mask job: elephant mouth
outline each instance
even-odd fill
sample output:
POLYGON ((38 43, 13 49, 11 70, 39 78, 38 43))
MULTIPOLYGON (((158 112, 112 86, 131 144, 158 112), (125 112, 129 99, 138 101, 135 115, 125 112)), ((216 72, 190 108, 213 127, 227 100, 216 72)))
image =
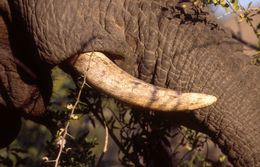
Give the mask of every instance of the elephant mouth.
POLYGON ((183 93, 170 89, 168 89, 152 85, 145 82, 132 76, 124 71, 115 64, 102 53, 100 52, 89 52, 74 57, 69 62, 73 69, 80 75, 85 76, 88 84, 97 89, 115 98, 128 104, 146 109, 169 112, 167 111, 175 111, 192 110, 202 108, 210 105, 216 102, 217 98, 211 95, 196 93, 183 93))

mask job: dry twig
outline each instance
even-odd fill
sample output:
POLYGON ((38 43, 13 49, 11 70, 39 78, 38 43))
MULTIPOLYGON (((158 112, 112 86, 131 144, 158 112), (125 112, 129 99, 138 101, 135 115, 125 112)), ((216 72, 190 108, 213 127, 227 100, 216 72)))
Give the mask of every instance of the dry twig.
POLYGON ((104 155, 107 151, 108 143, 108 134, 109 136, 108 132, 108 128, 105 119, 104 121, 105 135, 105 141, 103 151, 99 158, 97 165, 98 166, 102 165, 101 164, 102 158, 103 160, 104 155))

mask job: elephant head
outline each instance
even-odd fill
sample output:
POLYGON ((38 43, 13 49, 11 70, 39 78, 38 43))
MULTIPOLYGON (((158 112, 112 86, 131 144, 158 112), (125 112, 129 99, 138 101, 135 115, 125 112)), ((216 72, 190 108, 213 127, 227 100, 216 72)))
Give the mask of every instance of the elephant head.
MULTIPOLYGON (((162 111, 185 110, 201 128, 213 138, 236 166, 260 166, 260 160, 260 106, 260 68, 251 64, 250 58, 243 54, 240 43, 232 39, 228 31, 220 26, 213 15, 206 9, 202 9, 192 6, 190 2, 185 2, 187 9, 180 8, 184 2, 173 0, 111 0, 93 0, 55 1, 19 0, 9 1, 5 0, 0 2, 3 30, 8 30, 8 36, 1 38, 0 45, 0 82, 1 95, 0 97, 1 113, 7 113, 11 126, 19 128, 20 121, 18 116, 24 116, 50 126, 51 125, 43 121, 45 108, 50 96, 51 88, 50 70, 54 66, 59 64, 70 73, 76 72, 86 76, 90 85, 118 99, 135 106, 162 111), (189 94, 179 92, 202 92, 210 95, 193 93, 189 94), (215 97, 219 100, 212 106, 204 107, 217 101, 215 97), (110 60, 114 61, 121 69, 115 66, 110 60), (143 81, 137 80, 133 77, 137 77, 143 81), (127 75, 125 71, 133 76, 127 75)), ((13 131, 12 138, 16 135, 17 131, 13 131)), ((179 119, 180 124, 186 121, 179 119)), ((10 138, 5 143, 10 143, 10 138)))

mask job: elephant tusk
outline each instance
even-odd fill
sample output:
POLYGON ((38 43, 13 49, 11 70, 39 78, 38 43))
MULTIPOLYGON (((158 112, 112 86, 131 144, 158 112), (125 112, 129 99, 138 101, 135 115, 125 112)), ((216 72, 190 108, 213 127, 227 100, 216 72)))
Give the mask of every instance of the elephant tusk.
POLYGON ((85 75, 87 83, 93 87, 98 89, 122 101, 135 106, 143 108, 152 110, 167 111, 171 111, 192 110, 208 106, 216 102, 217 98, 213 96, 204 94, 196 93, 181 93, 173 90, 160 87, 149 84, 132 76, 121 69, 117 66, 109 59, 102 53, 98 52, 88 52, 75 57, 69 62, 75 70, 81 75, 85 75))

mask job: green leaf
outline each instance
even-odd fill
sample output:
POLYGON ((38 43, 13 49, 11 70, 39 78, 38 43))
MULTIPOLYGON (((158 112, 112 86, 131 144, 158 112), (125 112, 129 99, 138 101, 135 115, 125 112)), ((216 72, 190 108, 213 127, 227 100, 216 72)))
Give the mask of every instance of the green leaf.
POLYGON ((221 1, 220 4, 224 7, 228 4, 224 1, 221 1))
POLYGON ((247 13, 246 12, 245 8, 241 5, 240 7, 243 12, 243 13, 247 13))
POLYGON ((234 7, 236 12, 239 10, 239 6, 236 6, 234 7))
POLYGON ((248 5, 248 10, 251 6, 252 4, 252 0, 248 5))
POLYGON ((236 12, 239 10, 238 0, 235 0, 233 4, 233 6, 236 12))
POLYGON ((219 160, 221 162, 223 162, 226 158, 226 156, 224 155, 220 157, 219 160))
POLYGON ((205 161, 205 158, 201 156, 198 154, 197 157, 198 161, 202 162, 205 161))

